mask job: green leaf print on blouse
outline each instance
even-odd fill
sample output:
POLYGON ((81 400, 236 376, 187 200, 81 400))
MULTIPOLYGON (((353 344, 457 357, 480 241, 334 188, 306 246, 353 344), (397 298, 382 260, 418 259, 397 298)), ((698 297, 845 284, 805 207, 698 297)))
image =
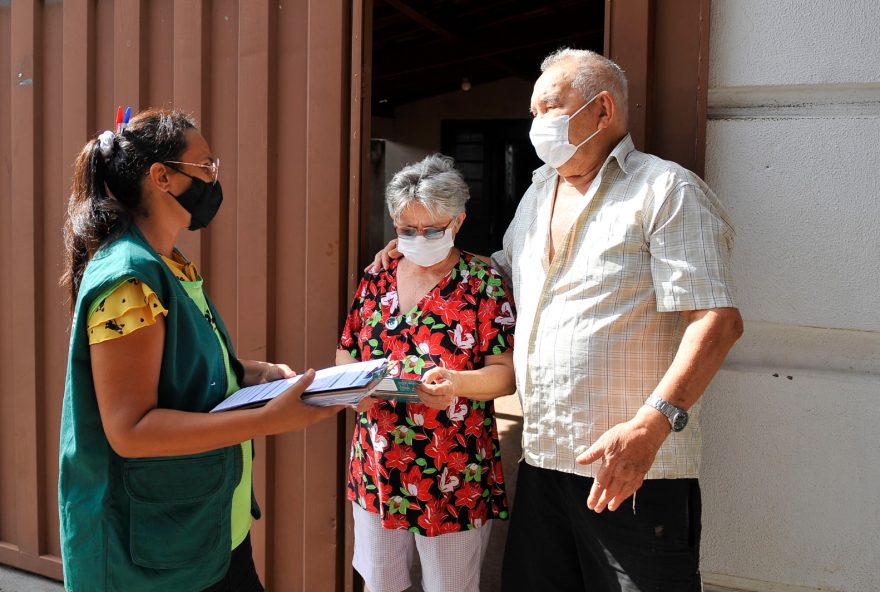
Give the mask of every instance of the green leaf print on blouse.
POLYGON ((381 320, 382 316, 381 311, 374 311, 368 320, 365 321, 365 324, 369 325, 374 327, 378 325, 381 320))
MULTIPOLYGON (((409 373, 417 374, 421 375, 426 362, 426 360, 420 357, 409 355, 404 358, 403 363, 403 371, 409 373)), ((427 355, 426 353, 421 355, 427 355)))
POLYGON ((393 432, 394 440, 395 444, 405 443, 410 446, 412 445, 415 432, 407 427, 402 425, 397 427, 393 432))

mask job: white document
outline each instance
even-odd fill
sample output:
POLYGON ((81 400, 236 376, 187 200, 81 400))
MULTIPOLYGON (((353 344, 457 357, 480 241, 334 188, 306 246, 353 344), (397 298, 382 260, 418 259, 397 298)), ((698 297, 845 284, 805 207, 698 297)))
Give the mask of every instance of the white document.
MULTIPOLYGON (((317 371, 313 383, 304 391, 304 398, 308 395, 321 393, 321 405, 341 404, 355 404, 370 393, 378 384, 377 377, 384 374, 387 364, 387 358, 378 359, 326 368, 317 371)), ((284 392, 300 380, 301 376, 279 380, 243 388, 232 394, 210 411, 213 412, 225 411, 234 409, 261 406, 284 392)))

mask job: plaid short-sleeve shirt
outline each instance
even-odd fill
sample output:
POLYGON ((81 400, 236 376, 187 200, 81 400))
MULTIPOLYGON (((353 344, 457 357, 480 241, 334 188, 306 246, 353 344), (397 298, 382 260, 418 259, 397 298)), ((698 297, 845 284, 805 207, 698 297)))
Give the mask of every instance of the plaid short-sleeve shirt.
MULTIPOLYGON (((550 166, 538 169, 504 238, 504 248, 493 255, 493 264, 511 278, 518 314, 514 355, 517 384, 524 412, 523 459, 534 466, 592 477, 594 467, 575 464, 575 458, 612 426, 631 419, 663 377, 678 349, 686 323, 676 311, 736 307, 729 263, 735 233, 720 202, 700 178, 674 163, 635 150, 628 134, 612 151, 586 196, 584 207, 550 261, 549 252, 551 214, 558 176, 550 166)), ((701 440, 698 403, 690 411, 690 422, 684 431, 668 436, 646 478, 685 478, 699 476, 701 440)))

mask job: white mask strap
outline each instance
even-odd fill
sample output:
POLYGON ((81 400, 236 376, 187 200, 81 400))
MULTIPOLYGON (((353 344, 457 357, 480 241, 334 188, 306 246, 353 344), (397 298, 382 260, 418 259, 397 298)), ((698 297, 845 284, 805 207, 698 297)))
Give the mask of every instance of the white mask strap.
MULTIPOLYGON (((573 114, 568 118, 570 119, 579 113, 594 101, 598 97, 598 93, 597 93, 579 109, 573 114)), ((601 128, 597 128, 595 132, 589 136, 576 146, 576 148, 580 148, 582 146, 598 134, 601 130, 601 128)))
POLYGON ((576 148, 579 148, 590 140, 598 134, 601 130, 601 128, 599 128, 592 134, 576 146, 576 148))
POLYGON ((580 108, 575 112, 571 115, 569 116, 569 120, 573 119, 576 116, 588 106, 598 97, 598 93, 595 95, 580 108))

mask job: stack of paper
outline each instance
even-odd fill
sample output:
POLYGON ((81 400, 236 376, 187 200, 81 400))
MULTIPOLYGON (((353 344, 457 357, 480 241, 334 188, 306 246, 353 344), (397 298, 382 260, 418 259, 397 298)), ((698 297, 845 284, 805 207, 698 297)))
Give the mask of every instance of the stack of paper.
MULTIPOLYGON (((316 371, 315 379, 302 395, 303 402, 319 406, 346 405, 355 405, 362 399, 368 396, 379 386, 387 371, 388 359, 382 358, 369 361, 331 367, 316 371)), ((302 377, 295 377, 239 389, 210 411, 215 412, 262 406, 283 393, 296 383, 302 377)))

